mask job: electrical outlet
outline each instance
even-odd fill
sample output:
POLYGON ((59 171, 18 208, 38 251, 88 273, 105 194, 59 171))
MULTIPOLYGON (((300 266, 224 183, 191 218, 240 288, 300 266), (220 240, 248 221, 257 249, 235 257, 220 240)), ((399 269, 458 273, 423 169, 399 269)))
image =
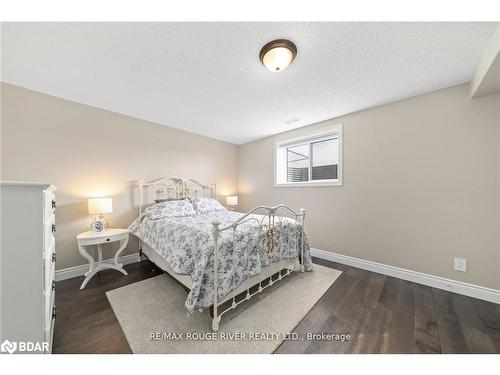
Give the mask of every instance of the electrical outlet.
POLYGON ((464 258, 454 258, 454 268, 456 271, 465 272, 467 271, 467 260, 464 258))

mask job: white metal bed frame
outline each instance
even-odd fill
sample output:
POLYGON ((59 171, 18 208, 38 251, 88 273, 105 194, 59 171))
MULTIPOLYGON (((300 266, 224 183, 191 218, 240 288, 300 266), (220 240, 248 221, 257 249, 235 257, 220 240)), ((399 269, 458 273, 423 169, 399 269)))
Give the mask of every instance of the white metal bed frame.
MULTIPOLYGON (((212 307, 212 331, 218 331, 221 318, 225 313, 276 283, 297 270, 304 273, 304 226, 306 209, 301 209, 297 212, 284 205, 280 205, 272 207, 262 205, 254 208, 229 225, 222 227, 220 222, 216 221, 212 222, 212 235, 214 242, 214 299, 212 307), (258 225, 258 235, 265 231, 269 255, 273 255, 276 250, 275 231, 276 221, 281 222, 284 216, 278 214, 279 211, 284 211, 301 223, 301 249, 297 258, 283 260, 264 267, 259 274, 252 276, 248 275, 248 252, 246 252, 247 260, 246 277, 244 282, 221 301, 218 300, 218 278, 219 240, 222 232, 233 231, 233 241, 236 241, 236 232, 239 226, 250 221, 255 221, 258 225), (232 299, 231 306, 219 313, 218 308, 223 304, 232 299), (265 213, 260 220, 255 215, 258 211, 265 213), (246 296, 237 302, 236 297, 246 292, 246 296), (250 290, 258 285, 256 292, 250 290), (279 274, 277 279, 272 279, 275 274, 279 274), (269 279, 267 285, 262 283, 269 279)), ((193 178, 167 177, 148 182, 138 180, 139 192, 139 215, 146 203, 147 189, 152 187, 153 193, 152 201, 168 199, 184 199, 199 196, 206 196, 216 199, 216 185, 203 182, 193 178)), ((190 289, 190 285, 174 274, 170 268, 159 266, 190 289)), ((140 254, 142 260, 142 243, 140 242, 140 254)), ((236 262, 236 255, 232 260, 236 262)))

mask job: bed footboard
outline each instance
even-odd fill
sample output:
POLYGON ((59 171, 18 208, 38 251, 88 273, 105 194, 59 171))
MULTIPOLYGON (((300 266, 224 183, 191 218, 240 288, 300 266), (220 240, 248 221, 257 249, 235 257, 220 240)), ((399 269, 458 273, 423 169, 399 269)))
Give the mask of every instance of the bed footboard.
MULTIPOLYGON (((278 211, 286 212, 299 221, 301 228, 301 247, 298 256, 300 267, 300 272, 305 272, 304 261, 304 228, 306 209, 301 209, 297 212, 284 205, 273 206, 275 207, 263 206, 257 206, 233 223, 221 228, 221 223, 217 221, 212 222, 212 234, 214 242, 214 299, 212 309, 212 331, 218 331, 222 315, 228 311, 235 308, 241 303, 249 299, 290 274, 292 270, 288 268, 279 271, 278 277, 274 281, 272 276, 266 277, 258 282, 259 287, 252 294, 249 290, 257 284, 249 285, 246 286, 246 297, 236 302, 236 295, 232 297, 232 305, 223 311, 219 312, 218 307, 228 300, 218 301, 218 287, 219 277, 218 273, 219 257, 219 249, 220 233, 227 231, 233 231, 233 241, 236 241, 236 232, 239 226, 247 222, 254 221, 258 222, 258 233, 265 233, 267 245, 268 254, 273 255, 276 251, 276 223, 282 221, 283 217, 278 214, 278 211), (264 211, 265 214, 260 221, 252 215, 259 211, 264 211), (269 282, 263 286, 262 282, 269 278, 269 282)), ((249 272, 248 251, 245 252, 246 258, 246 278, 244 283, 248 283, 250 279, 249 272)), ((236 255, 233 255, 233 262, 236 262, 236 255)))

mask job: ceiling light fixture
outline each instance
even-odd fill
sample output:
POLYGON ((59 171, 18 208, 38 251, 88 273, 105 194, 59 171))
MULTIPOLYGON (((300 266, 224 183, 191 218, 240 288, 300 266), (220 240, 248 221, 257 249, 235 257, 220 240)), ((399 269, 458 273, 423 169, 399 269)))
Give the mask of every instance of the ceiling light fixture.
POLYGON ((265 45, 261 50, 259 56, 262 63, 269 71, 276 72, 280 72, 286 69, 291 63, 297 55, 297 49, 296 45, 292 42, 288 40, 284 39, 278 39, 270 42, 265 45))

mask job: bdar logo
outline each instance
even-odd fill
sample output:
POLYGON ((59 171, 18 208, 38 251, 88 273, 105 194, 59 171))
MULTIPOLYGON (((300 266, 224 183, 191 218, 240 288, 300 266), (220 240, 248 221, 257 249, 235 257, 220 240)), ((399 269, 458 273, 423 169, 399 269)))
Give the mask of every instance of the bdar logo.
POLYGON ((17 343, 15 342, 10 342, 9 340, 5 340, 0 346, 0 351, 3 352, 7 352, 11 354, 15 352, 17 348, 17 343))

